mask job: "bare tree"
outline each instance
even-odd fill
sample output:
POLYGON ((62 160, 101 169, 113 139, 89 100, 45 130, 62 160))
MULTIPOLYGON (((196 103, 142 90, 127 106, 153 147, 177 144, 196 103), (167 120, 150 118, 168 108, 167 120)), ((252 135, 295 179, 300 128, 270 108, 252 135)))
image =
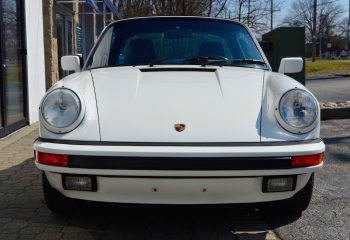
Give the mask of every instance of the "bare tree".
POLYGON ((343 18, 338 22, 336 30, 338 35, 339 36, 345 38, 349 37, 347 36, 348 32, 348 24, 349 20, 348 17, 345 17, 343 18))
MULTIPOLYGON (((333 36, 337 34, 337 27, 339 23, 338 17, 341 11, 341 6, 335 2, 330 0, 322 0, 317 4, 316 34, 319 38, 321 35, 324 40, 330 41, 333 36)), ((306 41, 310 42, 312 41, 313 25, 313 0, 296 0, 291 6, 286 17, 282 21, 281 26, 304 26, 306 30, 306 41)))
POLYGON ((219 17, 231 19, 247 24, 255 33, 260 34, 269 30, 269 21, 272 13, 280 8, 281 4, 285 2, 285 0, 274 0, 274 9, 271 9, 271 0, 116 0, 118 10, 124 18, 143 16, 150 16, 154 15, 161 16, 196 16, 219 17))
POLYGON ((5 43, 4 56, 6 58, 18 58, 18 51, 21 47, 21 28, 20 23, 21 25, 19 11, 20 6, 18 2, 14 2, 9 0, 3 0, 2 5, 2 9, 3 29, 2 29, 4 36, 4 45, 5 43))
POLYGON ((278 10, 285 1, 286 0, 274 0, 274 5, 272 10, 271 7, 271 0, 230 0, 225 6, 225 8, 219 16, 230 19, 238 21, 244 23, 250 27, 256 34, 261 34, 267 32, 270 28, 270 23, 271 15, 274 11, 278 10))
POLYGON ((217 16, 224 11, 227 4, 229 0, 120 0, 116 1, 118 10, 124 18, 147 16, 157 15, 158 16, 217 16))
POLYGON ((115 2, 117 2, 118 11, 122 16, 124 18, 140 17, 153 15, 153 9, 152 2, 154 1, 148 0, 120 0, 115 2))

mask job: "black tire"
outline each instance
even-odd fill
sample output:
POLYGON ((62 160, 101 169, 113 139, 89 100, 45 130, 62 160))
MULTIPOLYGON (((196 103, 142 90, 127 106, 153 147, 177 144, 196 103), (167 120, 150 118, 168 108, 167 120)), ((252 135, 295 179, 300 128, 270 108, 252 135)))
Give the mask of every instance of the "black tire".
POLYGON ((311 200, 313 191, 314 179, 314 173, 312 173, 309 180, 305 186, 291 198, 285 200, 275 201, 264 203, 261 205, 263 211, 275 212, 294 213, 299 213, 307 209, 311 200))
POLYGON ((42 171, 42 179, 43 191, 46 204, 50 211, 57 214, 65 214, 78 212, 81 209, 85 202, 82 200, 74 199, 66 197, 63 195, 57 190, 51 186, 46 176, 44 171, 42 171))

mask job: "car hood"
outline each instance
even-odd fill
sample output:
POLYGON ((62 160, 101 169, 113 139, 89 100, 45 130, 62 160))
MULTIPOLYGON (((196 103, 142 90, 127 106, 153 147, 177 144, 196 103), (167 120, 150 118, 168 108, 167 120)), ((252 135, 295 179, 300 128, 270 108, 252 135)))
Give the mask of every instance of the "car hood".
POLYGON ((122 68, 108 68, 91 70, 95 89, 99 120, 101 141, 124 142, 178 142, 260 142, 260 125, 262 94, 264 71, 256 69, 224 67, 173 68, 149 67, 126 67, 122 68), (185 129, 181 132, 175 131, 175 124, 185 124, 185 129))

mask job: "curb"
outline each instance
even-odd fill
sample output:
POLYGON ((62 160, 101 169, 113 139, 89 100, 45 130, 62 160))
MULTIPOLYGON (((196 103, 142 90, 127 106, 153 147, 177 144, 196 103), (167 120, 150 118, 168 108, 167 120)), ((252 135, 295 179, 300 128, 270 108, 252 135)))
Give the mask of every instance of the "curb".
POLYGON ((321 120, 341 119, 350 119, 350 107, 346 107, 348 108, 325 108, 321 109, 321 120))
POLYGON ((340 77, 350 77, 350 74, 348 73, 344 73, 346 74, 335 74, 335 76, 340 77))
POLYGON ((312 80, 316 80, 331 79, 343 79, 341 78, 346 77, 350 76, 350 75, 336 75, 332 76, 312 76, 305 79, 305 81, 312 80))
POLYGON ((350 119, 350 101, 346 101, 348 102, 336 102, 324 103, 320 102, 319 104, 321 109, 321 120, 341 119, 350 119))

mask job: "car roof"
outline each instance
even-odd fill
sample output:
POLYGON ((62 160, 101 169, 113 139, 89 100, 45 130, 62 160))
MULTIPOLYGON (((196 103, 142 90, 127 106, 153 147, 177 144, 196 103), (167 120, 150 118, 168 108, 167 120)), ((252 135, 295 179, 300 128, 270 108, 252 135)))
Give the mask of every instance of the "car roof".
POLYGON ((213 17, 195 16, 148 16, 146 17, 142 17, 128 18, 115 21, 109 24, 108 26, 124 22, 137 21, 147 20, 156 19, 188 19, 207 20, 211 20, 215 21, 228 22, 238 24, 243 26, 247 28, 248 27, 244 24, 238 21, 233 20, 224 18, 213 17))

